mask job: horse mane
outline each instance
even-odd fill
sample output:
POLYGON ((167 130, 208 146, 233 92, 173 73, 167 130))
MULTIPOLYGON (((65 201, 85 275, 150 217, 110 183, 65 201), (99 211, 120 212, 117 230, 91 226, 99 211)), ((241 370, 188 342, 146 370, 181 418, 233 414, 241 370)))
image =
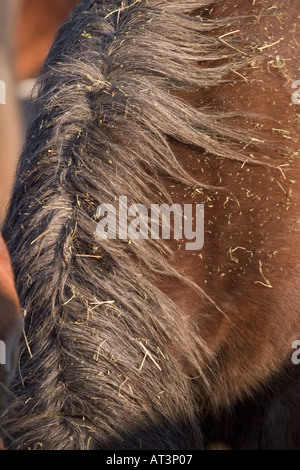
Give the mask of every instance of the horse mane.
MULTIPOLYGON (((12 259, 20 301, 25 313, 25 333, 20 361, 20 375, 16 378, 13 391, 17 399, 12 399, 1 423, 11 438, 5 441, 9 448, 77 449, 96 448, 126 448, 175 449, 200 447, 202 440, 197 413, 204 404, 211 386, 210 373, 215 364, 213 355, 201 339, 201 334, 160 289, 154 284, 157 277, 180 276, 171 265, 172 254, 166 241, 99 240, 96 236, 96 208, 105 202, 115 205, 118 195, 126 195, 130 204, 137 202, 146 205, 170 201, 172 197, 163 181, 173 181, 187 188, 204 187, 182 165, 173 148, 174 141, 199 150, 204 153, 243 161, 247 158, 238 149, 250 136, 230 124, 231 115, 187 102, 179 94, 214 87, 228 79, 228 72, 249 60, 219 39, 218 30, 229 21, 207 19, 205 11, 214 3, 205 0, 177 1, 116 1, 84 0, 78 4, 69 19, 60 29, 39 77, 35 117, 29 129, 3 234, 8 244, 12 259), (196 402, 194 394, 194 382, 202 392, 196 402)), ((203 292, 198 293, 203 302, 209 301, 203 292)))

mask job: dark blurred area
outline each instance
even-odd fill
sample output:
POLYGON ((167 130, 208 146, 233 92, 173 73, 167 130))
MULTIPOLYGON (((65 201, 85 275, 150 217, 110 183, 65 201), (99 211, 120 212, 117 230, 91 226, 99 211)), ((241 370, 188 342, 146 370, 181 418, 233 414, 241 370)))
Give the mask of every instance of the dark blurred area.
POLYGON ((78 0, 0 0, 0 228, 2 223, 11 192, 17 163, 24 140, 25 130, 31 115, 30 96, 36 78, 43 64, 58 28, 67 18, 78 0))

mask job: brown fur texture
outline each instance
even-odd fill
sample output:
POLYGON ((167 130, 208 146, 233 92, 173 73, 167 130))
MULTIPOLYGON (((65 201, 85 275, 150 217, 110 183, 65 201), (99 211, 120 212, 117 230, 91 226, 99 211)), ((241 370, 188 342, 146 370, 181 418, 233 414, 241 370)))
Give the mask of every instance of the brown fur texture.
MULTIPOLYGON (((228 2, 186 1, 83 1, 58 33, 39 79, 36 116, 29 130, 4 231, 11 252, 21 304, 26 312, 26 338, 20 360, 20 372, 13 389, 14 395, 1 424, 12 438, 5 443, 11 449, 200 449, 211 440, 230 440, 231 447, 252 448, 299 448, 299 383, 290 358, 292 341, 300 334, 296 282, 300 269, 291 256, 291 245, 297 246, 296 153, 296 114, 283 87, 293 69, 279 67, 280 59, 270 59, 267 52, 275 40, 263 27, 270 2, 254 2, 250 9, 242 0, 229 8, 228 2), (206 211, 205 245, 202 252, 188 252, 176 241, 99 241, 96 237, 96 209, 101 202, 115 204, 119 195, 127 195, 130 203, 205 202, 206 211), (258 83, 266 87, 264 96, 274 92, 274 83, 285 105, 266 112, 261 101, 253 106, 258 83), (253 418, 246 405, 252 402, 260 431, 250 439, 228 415, 236 412, 251 425, 253 418), (283 396, 283 371, 290 418, 283 424, 279 403, 283 396), (259 394, 265 398, 264 415, 259 413, 259 394), (249 21, 257 28, 248 30, 249 21)), ((279 18, 284 9, 280 0, 276 12, 279 18)), ((291 21, 294 5, 289 2, 291 21)))

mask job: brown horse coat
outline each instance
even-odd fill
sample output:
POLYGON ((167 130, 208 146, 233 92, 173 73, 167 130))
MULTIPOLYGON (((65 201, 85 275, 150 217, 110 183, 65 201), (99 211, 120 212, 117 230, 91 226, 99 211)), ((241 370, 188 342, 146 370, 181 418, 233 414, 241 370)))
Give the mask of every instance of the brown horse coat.
POLYGON ((83 0, 58 33, 39 79, 39 96, 35 120, 29 130, 4 231, 11 252, 21 304, 26 311, 27 344, 23 345, 20 366, 22 377, 17 379, 13 391, 19 400, 12 400, 1 423, 14 441, 5 440, 9 448, 78 449, 182 449, 201 448, 217 438, 238 449, 300 449, 299 367, 292 363, 292 342, 300 337, 297 248, 299 243, 299 198, 298 123, 297 106, 292 102, 293 82, 298 79, 294 53, 299 43, 296 26, 297 9, 294 1, 168 1, 157 0, 128 2, 83 0), (205 203, 205 242, 201 252, 187 252, 181 242, 171 240, 101 241, 96 237, 97 207, 103 203, 115 204, 119 195, 127 195, 130 203, 205 203))

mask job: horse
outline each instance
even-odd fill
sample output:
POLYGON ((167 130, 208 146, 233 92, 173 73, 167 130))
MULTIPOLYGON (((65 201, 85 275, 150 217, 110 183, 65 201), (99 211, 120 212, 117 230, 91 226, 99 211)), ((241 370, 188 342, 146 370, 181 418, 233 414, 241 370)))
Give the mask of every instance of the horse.
MULTIPOLYGON (((19 152, 23 141, 24 128, 21 106, 21 101, 18 90, 21 81, 34 76, 33 69, 31 65, 33 54, 37 54, 36 48, 33 50, 32 44, 36 39, 36 29, 32 23, 29 13, 37 6, 31 2, 15 0, 9 1, 3 0, 0 6, 1 31, 0 38, 1 78, 0 87, 0 137, 1 141, 0 158, 0 227, 3 221, 13 184, 19 152)), ((2 236, 0 234, 0 413, 5 409, 8 388, 16 368, 19 348, 19 341, 22 329, 21 309, 14 283, 14 278, 8 250, 2 236)), ((62 8, 70 8, 72 2, 61 2, 60 7, 55 10, 56 15, 47 31, 48 39, 51 45, 51 34, 57 23, 62 21, 62 8)), ((36 20, 47 19, 44 2, 42 10, 36 20)), ((41 54, 37 65, 40 69, 43 58, 41 54)))
MULTIPOLYGON (((293 58, 300 38, 296 25, 297 7, 294 1, 163 0, 82 0, 59 30, 38 78, 36 108, 21 157, 3 234, 10 252, 21 306, 26 312, 19 368, 11 388, 12 396, 0 424, 6 432, 5 444, 8 449, 202 450, 219 441, 233 449, 300 449, 300 371, 292 357, 293 345, 300 337, 297 250, 299 243, 299 164, 298 107, 292 99, 299 66, 293 58), (149 237, 150 230, 142 232, 147 215, 142 208, 204 205, 204 244, 202 249, 187 249, 181 237, 171 236, 171 208, 169 220, 170 236, 149 237), (130 204, 132 217, 135 211, 141 228, 129 239, 120 229, 115 237, 96 232, 109 212, 115 212, 121 221, 120 196, 130 204)), ((106 219, 112 229, 115 221, 106 219)))

